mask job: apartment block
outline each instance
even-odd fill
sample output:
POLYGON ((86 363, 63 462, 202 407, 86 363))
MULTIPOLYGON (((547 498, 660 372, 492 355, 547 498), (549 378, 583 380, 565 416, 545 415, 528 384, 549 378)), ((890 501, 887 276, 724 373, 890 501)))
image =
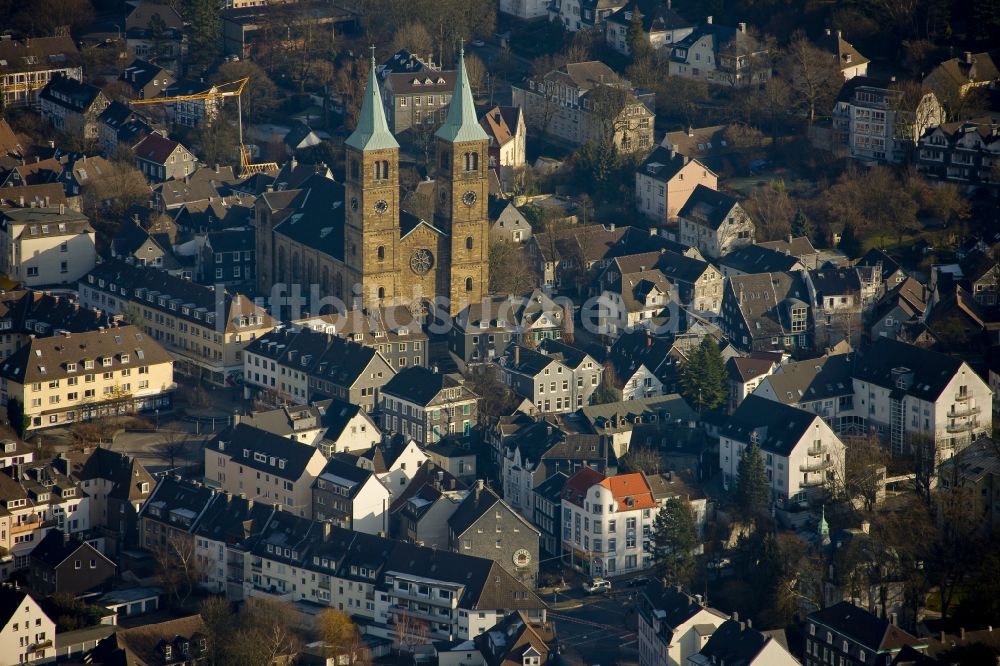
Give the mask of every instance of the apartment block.
POLYGON ((0 269, 13 280, 27 286, 58 285, 76 282, 94 268, 96 260, 96 233, 88 218, 64 205, 56 207, 7 208, 0 210, 0 269))

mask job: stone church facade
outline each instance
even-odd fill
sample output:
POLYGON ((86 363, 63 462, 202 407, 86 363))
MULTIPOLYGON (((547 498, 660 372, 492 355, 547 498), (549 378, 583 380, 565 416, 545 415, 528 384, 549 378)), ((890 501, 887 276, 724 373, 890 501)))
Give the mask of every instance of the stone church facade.
POLYGON ((315 175, 293 190, 269 192, 258 198, 256 213, 257 230, 258 286, 262 294, 269 294, 274 284, 301 285, 303 295, 309 295, 309 285, 318 285, 320 295, 338 297, 350 308, 422 303, 440 296, 449 299, 448 311, 454 316, 470 302, 479 302, 488 292, 488 137, 478 121, 462 57, 447 118, 435 135, 437 170, 434 219, 428 221, 400 209, 399 145, 388 129, 373 60, 357 128, 345 142, 347 175, 343 184, 315 175))

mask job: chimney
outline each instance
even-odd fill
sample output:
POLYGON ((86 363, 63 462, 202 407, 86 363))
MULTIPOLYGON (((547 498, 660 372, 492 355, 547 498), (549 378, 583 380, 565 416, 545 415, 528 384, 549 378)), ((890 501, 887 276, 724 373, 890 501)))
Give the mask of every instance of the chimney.
POLYGON ((894 626, 898 626, 898 618, 896 613, 892 613, 889 615, 889 619, 890 623, 894 626))
POLYGON ((687 129, 687 136, 689 137, 693 137, 694 135, 693 128, 690 124, 687 129))
POLYGON ((838 40, 842 39, 842 32, 841 30, 837 30, 837 32, 836 32, 838 40))
POLYGON ((50 207, 50 197, 51 196, 47 195, 45 197, 45 205, 46 207, 50 207))
POLYGON ((19 207, 24 207, 24 198, 22 194, 19 198, 19 207))
POLYGON ((738 24, 739 32, 744 33, 748 32, 747 31, 747 25, 745 22, 741 22, 738 24))
POLYGON ((964 63, 970 65, 974 63, 974 59, 972 51, 965 51, 963 54, 963 59, 964 63))
POLYGON ((827 36, 831 36, 832 32, 830 28, 826 28, 825 31, 825 35, 827 36))
POLYGON ((713 24, 713 16, 707 16, 705 20, 705 23, 709 25, 713 24))
MULTIPOLYGON (((59 214, 61 215, 65 215, 66 210, 65 209, 65 204, 61 203, 59 207, 59 214)), ((48 197, 46 197, 46 203, 48 203, 48 197)))
POLYGON ((520 346, 515 344, 514 351, 514 359, 513 359, 515 367, 520 365, 520 346))
POLYGON ((739 620, 739 616, 738 612, 733 612, 731 616, 731 620, 738 622, 739 620))
MULTIPOLYGON (((966 631, 964 627, 960 627, 959 632, 960 641, 961 639, 963 642, 966 638, 966 631)), ((894 619, 893 624, 896 624, 895 619, 895 613, 894 615, 894 619)))
POLYGON ((322 523, 323 529, 323 533, 324 539, 328 539, 330 537, 332 530, 332 526, 329 521, 325 521, 322 523))
POLYGON ((752 619, 748 618, 746 621, 746 625, 748 629, 752 629, 752 619))
POLYGON ((645 344, 646 348, 651 348, 652 346, 652 338, 651 333, 647 328, 646 335, 645 344))
POLYGON ((862 522, 860 527, 862 532, 866 534, 869 534, 870 530, 870 522, 866 520, 862 522))

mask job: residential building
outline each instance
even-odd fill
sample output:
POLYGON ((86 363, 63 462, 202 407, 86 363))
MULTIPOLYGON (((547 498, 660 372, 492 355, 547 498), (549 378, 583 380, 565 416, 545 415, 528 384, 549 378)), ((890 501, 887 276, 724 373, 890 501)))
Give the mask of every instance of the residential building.
POLYGON ((856 355, 852 353, 837 353, 802 361, 782 363, 759 382, 754 395, 810 412, 822 417, 838 434, 859 434, 864 432, 864 420, 856 417, 855 398, 852 376, 856 355))
POLYGON ((25 589, 9 583, 3 583, 0 587, 0 654, 12 664, 28 664, 51 663, 55 661, 56 655, 55 644, 56 624, 45 612, 34 597, 25 589))
POLYGON ((813 349, 814 341, 815 314, 805 280, 801 274, 781 272, 734 276, 726 280, 721 309, 721 328, 734 346, 746 352, 757 351, 786 351, 794 353, 813 349))
POLYGON ((996 53, 987 52, 975 53, 966 50, 962 55, 944 61, 932 70, 923 80, 923 85, 936 93, 940 99, 960 98, 977 89, 982 90, 989 88, 1000 82, 1000 72, 996 59, 996 53))
POLYGON ((720 430, 719 461, 724 477, 724 486, 731 490, 735 488, 739 474, 739 461, 753 443, 761 449, 772 498, 781 502, 794 501, 808 498, 832 486, 843 477, 845 461, 845 446, 829 425, 818 415, 757 396, 751 395, 744 400, 720 430))
POLYGON ((372 470, 390 491, 394 499, 400 496, 419 474, 421 469, 428 462, 429 457, 425 452, 414 440, 398 436, 387 436, 379 443, 367 451, 354 454, 342 453, 338 455, 339 459, 346 460, 366 469, 372 470))
POLYGON ((0 269, 11 279, 29 287, 74 283, 93 269, 96 261, 96 233, 88 218, 82 214, 61 205, 57 207, 25 208, 9 208, 0 210, 0 269))
POLYGON ((95 141, 98 137, 98 117, 110 103, 99 88, 83 83, 76 79, 67 77, 61 74, 55 74, 39 94, 40 112, 55 128, 80 139, 95 141))
POLYGON ((732 618, 718 626, 698 653, 688 658, 687 666, 710 666, 714 664, 740 664, 748 666, 797 666, 800 662, 790 654, 787 647, 769 632, 765 633, 752 627, 750 621, 739 621, 735 612, 732 618))
POLYGON ((642 473, 624 474, 607 477, 593 468, 585 468, 572 475, 565 485, 562 497, 562 557, 564 562, 593 576, 612 576, 650 568, 652 564, 651 536, 653 521, 661 506, 654 498, 650 485, 642 473))
POLYGON ((531 589, 536 588, 539 568, 539 531, 529 522, 505 502, 492 490, 485 487, 482 480, 478 480, 448 519, 449 544, 452 551, 493 560, 517 580, 531 589))
POLYGON ((224 98, 213 94, 219 91, 218 86, 200 81, 182 79, 175 82, 169 87, 163 91, 163 96, 181 98, 175 101, 163 103, 168 117, 172 123, 186 127, 196 128, 212 122, 218 117, 224 98))
POLYGON ((634 12, 639 11, 641 18, 643 34, 652 49, 657 52, 665 48, 668 55, 672 45, 682 40, 693 32, 695 26, 672 9, 669 2, 631 2, 608 16, 605 25, 605 41, 614 50, 626 56, 631 54, 629 33, 631 28, 634 12))
POLYGON ((894 82, 858 75, 845 83, 838 96, 833 111, 833 143, 844 148, 852 158, 870 162, 899 163, 905 159, 929 129, 941 125, 945 120, 944 110, 934 93, 926 92, 917 99, 910 99, 894 82))
POLYGON ((167 235, 157 235, 159 239, 134 221, 126 220, 120 224, 118 231, 110 243, 110 253, 113 258, 132 263, 144 267, 148 266, 163 269, 173 274, 181 266, 173 254, 167 235))
POLYGON ((327 457, 339 452, 368 451, 382 439, 381 433, 369 414, 360 406, 335 399, 315 401, 307 405, 287 405, 273 410, 254 412, 247 416, 236 417, 238 422, 316 447, 327 457))
POLYGON ((48 207, 64 205, 79 210, 79 198, 68 198, 62 185, 57 182, 33 185, 0 187, 0 208, 16 207, 21 208, 48 207))
POLYGON ((446 550, 450 548, 448 520, 469 492, 465 485, 431 462, 421 466, 409 485, 396 496, 391 507, 393 535, 397 538, 419 545, 446 550))
POLYGON ((1000 456, 996 447, 996 443, 991 437, 981 437, 967 447, 939 465, 937 473, 937 486, 944 491, 955 490, 964 494, 966 501, 973 505, 970 509, 970 515, 981 517, 983 532, 992 532, 1000 522, 1000 505, 996 502, 1000 492, 1000 456))
POLYGON ((438 373, 419 366, 414 366, 400 371, 381 388, 380 399, 381 427, 383 432, 401 434, 427 444, 437 442, 450 433, 459 433, 468 436, 478 424, 478 408, 479 396, 467 387, 460 375, 438 373))
POLYGON ((244 424, 238 424, 219 434, 205 449, 205 478, 207 483, 236 495, 244 494, 253 499, 278 506, 299 516, 313 517, 313 483, 324 468, 326 459, 318 449, 244 424))
POLYGON ((549 6, 549 20, 559 20, 567 32, 575 32, 583 30, 597 29, 600 33, 606 20, 615 12, 620 9, 626 4, 626 0, 557 0, 549 6))
POLYGON ((330 459, 314 481, 312 496, 312 514, 316 521, 328 521, 335 525, 353 531, 385 536, 389 531, 389 508, 391 497, 390 491, 378 478, 374 471, 337 459, 330 459))
POLYGON ((678 242, 697 248, 705 257, 717 259, 741 247, 754 244, 754 223, 739 202, 731 196, 717 191, 698 183, 678 212, 680 222, 678 242))
POLYGON ((13 572, 28 568, 30 553, 49 531, 82 536, 90 530, 90 498, 81 488, 78 480, 64 474, 57 466, 42 462, 36 462, 0 471, 0 503, 6 511, 0 516, 0 547, 4 547, 3 556, 0 560, 0 573, 6 580, 13 572))
POLYGON ((80 306, 100 309, 113 314, 135 311, 142 318, 143 327, 148 335, 164 345, 176 361, 176 370, 183 374, 200 378, 217 386, 230 386, 243 375, 244 365, 243 350, 253 341, 273 329, 275 322, 266 311, 241 294, 199 285, 154 268, 143 268, 117 259, 100 263, 79 282, 80 306))
POLYGON ((868 337, 873 340, 883 336, 895 340, 901 340, 904 327, 922 323, 927 312, 930 294, 925 286, 913 278, 907 277, 904 281, 891 288, 875 305, 868 319, 868 337))
POLYGON ((818 269, 820 265, 819 260, 820 254, 807 236, 793 237, 790 233, 785 238, 771 241, 767 241, 756 243, 761 247, 779 252, 797 258, 804 268, 818 269))
POLYGON ((865 57, 850 43, 845 40, 841 30, 832 30, 827 28, 820 42, 820 46, 831 53, 836 59, 839 70, 846 81, 858 76, 867 76, 867 72, 869 60, 865 57))
POLYGON ((136 168, 141 172, 152 182, 161 182, 172 179, 182 179, 194 172, 197 167, 197 158, 184 146, 180 143, 153 132, 133 146, 132 150, 134 155, 136 168))
POLYGON ((560 555, 562 509, 561 500, 565 484, 569 477, 565 472, 556 472, 533 489, 533 498, 527 502, 531 517, 531 521, 539 531, 540 550, 550 556, 556 556, 560 555))
POLYGON ((53 466, 67 476, 78 479, 82 492, 88 496, 89 514, 89 523, 104 539, 104 552, 113 557, 120 557, 122 551, 136 547, 139 543, 138 514, 155 486, 155 480, 137 459, 126 454, 99 447, 65 452, 53 461, 53 466))
POLYGON ((671 436, 678 441, 689 438, 698 425, 700 417, 679 394, 672 393, 667 395, 648 397, 637 397, 629 401, 610 402, 586 406, 570 414, 555 416, 558 427, 569 435, 595 436, 609 440, 612 452, 618 459, 626 455, 634 439, 646 446, 653 446, 653 440, 671 436), (655 433, 645 432, 647 436, 653 434, 651 439, 642 440, 639 425, 655 425, 655 433))
POLYGON ((159 96, 177 80, 173 73, 155 64, 137 57, 124 71, 118 79, 123 82, 131 89, 133 99, 147 99, 159 96))
POLYGON ((247 346, 244 361, 245 393, 278 404, 285 402, 304 404, 317 399, 335 398, 358 405, 370 413, 378 403, 377 392, 396 374, 386 359, 374 348, 330 334, 293 326, 277 329, 257 339, 247 346))
POLYGON ((38 106, 40 91, 56 76, 62 76, 80 81, 82 77, 82 57, 72 37, 66 35, 53 37, 33 37, 29 39, 0 39, 0 92, 4 107, 38 106))
MULTIPOLYGON (((474 643, 484 660, 483 664, 545 664, 559 659, 561 651, 556 638, 554 623, 533 621, 525 614, 518 612, 509 614, 495 626, 485 631, 474 639, 474 643)), ((457 645, 454 649, 461 652, 466 645, 457 645)), ((439 656, 439 664, 451 663, 439 656)))
POLYGON ((201 516, 205 514, 215 497, 224 497, 226 495, 200 482, 187 481, 173 475, 163 475, 159 479, 148 500, 142 505, 139 517, 139 545, 141 549, 157 553, 170 546, 176 548, 195 545, 193 533, 201 516))
POLYGON ((713 190, 717 189, 718 176, 701 163, 681 154, 658 146, 640 166, 635 175, 635 193, 637 209, 647 218, 659 225, 663 225, 675 219, 699 184, 713 190))
POLYGON ((532 237, 532 228, 526 217, 515 207, 512 201, 501 199, 491 199, 489 217, 493 221, 490 233, 491 242, 503 241, 520 245, 532 237))
POLYGON ((908 453, 916 449, 929 457, 932 452, 921 449, 929 444, 933 447, 933 461, 935 465, 949 458, 979 437, 992 434, 992 392, 989 386, 966 362, 954 357, 881 337, 860 355, 853 370, 856 409, 869 425, 888 435, 891 450, 897 453, 908 453))
POLYGON ((9 439, 2 439, 0 442, 0 469, 30 463, 34 460, 34 449, 28 444, 19 440, 9 439))
POLYGON ((714 24, 713 17, 708 16, 704 23, 671 47, 667 75, 705 80, 709 83, 737 88, 760 85, 770 79, 772 68, 768 46, 748 31, 746 23, 739 23, 736 28, 714 24))
POLYGON ((568 433, 548 421, 537 421, 525 416, 525 422, 519 423, 517 429, 506 435, 500 443, 501 451, 500 465, 504 500, 518 510, 529 514, 534 497, 533 491, 554 474, 560 471, 570 476, 586 466, 607 474, 616 474, 618 466, 618 455, 615 450, 610 436, 588 433, 568 433))
POLYGON ((665 395, 675 392, 678 381, 678 358, 671 353, 674 347, 668 338, 652 336, 648 330, 636 330, 622 333, 615 341, 607 360, 611 363, 619 386, 621 401, 628 401, 665 395))
MULTIPOLYGON (((180 71, 180 66, 187 49, 187 41, 184 31, 184 22, 179 12, 167 4, 156 2, 144 2, 126 6, 124 25, 124 33, 127 51, 139 58, 148 59, 169 67, 174 71, 180 71), (151 29, 150 24, 162 22, 162 31, 157 32, 151 29)), ((121 40, 120 32, 117 39, 121 40)))
POLYGON ((121 415, 170 409, 172 402, 173 382, 173 360, 164 348, 137 327, 129 325, 94 331, 33 339, 0 364, 0 403, 21 411, 28 431, 114 414, 121 415))
POLYGON ((174 666, 195 666, 206 662, 209 654, 208 639, 208 630, 200 615, 195 615, 156 622, 117 631, 101 640, 93 652, 93 658, 101 663, 115 663, 128 660, 138 666, 174 666))
POLYGON ((663 273, 655 267, 647 269, 642 265, 615 260, 620 271, 612 269, 605 272, 604 289, 598 301, 598 331, 612 340, 624 333, 642 329, 661 336, 668 324, 676 324, 676 318, 671 310, 676 310, 676 304, 672 297, 672 286, 663 273))
POLYGON ((496 169, 504 191, 509 192, 514 190, 515 170, 524 167, 526 160, 526 125, 523 111, 517 106, 495 106, 480 116, 480 123, 489 137, 489 168, 496 169))
POLYGON ((930 177, 961 184, 982 185, 999 184, 1000 180, 996 175, 997 151, 1000 147, 1000 115, 988 115, 928 128, 920 138, 917 159, 917 169, 930 177))
POLYGON ((719 268, 724 276, 729 277, 741 275, 751 275, 763 273, 796 273, 803 270, 805 266, 802 261, 796 256, 786 252, 768 247, 766 243, 741 246, 724 256, 718 261, 719 268))
POLYGON ((117 565, 92 544, 53 529, 31 550, 28 577, 30 588, 37 593, 47 596, 55 594, 67 594, 76 597, 106 589, 116 574, 117 565))
POLYGON ((542 18, 548 17, 549 7, 549 2, 542 0, 500 0, 498 8, 499 12, 519 19, 526 20, 542 18))
POLYGON ((692 596, 666 584, 661 579, 653 579, 641 592, 638 599, 638 649, 640 666, 689 666, 688 658, 700 652, 714 631, 728 620, 728 616, 704 604, 701 595, 692 596))
POLYGON ((389 131, 398 134, 413 128, 436 127, 445 120, 457 80, 457 72, 453 70, 442 70, 440 66, 415 54, 402 50, 393 55, 378 68, 379 82, 382 87, 382 95, 389 131))
POLYGON ((500 373, 501 381, 533 404, 539 412, 568 412, 589 403, 591 396, 601 384, 603 366, 584 353, 579 365, 572 364, 575 359, 563 358, 561 353, 548 353, 543 350, 533 350, 516 343, 508 348, 500 360, 500 373))
POLYGON ((913 636, 885 618, 880 618, 843 600, 830 607, 811 613, 804 622, 805 645, 804 666, 818 666, 836 661, 851 666, 871 666, 888 663, 905 645, 922 652, 927 646, 927 642, 913 636))
POLYGON ((696 159, 713 169, 718 169, 726 165, 726 157, 737 149, 727 137, 727 130, 730 125, 718 125, 697 128, 689 125, 687 129, 666 133, 660 145, 668 150, 672 150, 691 159, 696 159))
MULTIPOLYGON (((244 59, 258 60, 272 45, 271 28, 282 19, 284 9, 281 4, 262 0, 227 0, 224 4, 226 8, 221 10, 222 46, 226 54, 244 59)), ((315 26, 334 40, 350 39, 361 30, 361 16, 357 10, 344 5, 323 3, 313 6, 310 16, 315 26)))
POLYGON ((471 303, 454 317, 454 323, 449 332, 449 350, 466 364, 472 364, 493 361, 507 349, 512 342, 521 342, 531 345, 536 345, 545 339, 557 339, 562 335, 564 311, 544 290, 536 289, 526 296, 512 295, 488 297, 477 303, 471 303))
POLYGON ((726 366, 729 383, 729 410, 735 410, 746 397, 755 392, 759 385, 778 369, 781 359, 781 353, 765 352, 758 352, 745 357, 741 356, 732 357, 726 361, 726 366))
POLYGON ((454 434, 447 435, 437 442, 428 445, 423 449, 432 464, 452 477, 464 483, 468 483, 474 481, 477 475, 477 463, 478 447, 474 448, 473 444, 479 442, 478 432, 470 435, 454 434))
MULTIPOLYGON (((513 105, 523 109, 528 125, 554 139, 576 147, 591 141, 608 141, 621 153, 645 151, 653 147, 653 124, 652 99, 599 60, 566 64, 539 77, 529 79, 512 87, 513 105)), ((566 0, 573 4, 579 0, 566 0)))
POLYGON ((429 339, 420 318, 413 313, 409 307, 400 305, 355 310, 302 318, 294 321, 295 325, 307 326, 315 331, 339 336, 377 350, 391 367, 399 370, 415 366, 429 366, 429 339))
POLYGON ((864 325, 864 318, 871 310, 881 289, 880 274, 874 267, 862 266, 833 268, 826 267, 807 272, 807 283, 810 287, 811 299, 817 306, 817 321, 823 325, 817 327, 817 333, 824 334, 816 342, 817 347, 822 346, 833 349, 840 341, 856 342, 860 340, 864 325))
POLYGON ((199 280, 206 284, 223 284, 229 286, 247 285, 251 289, 255 284, 255 235, 252 229, 244 228, 209 232, 206 236, 205 245, 199 257, 199 280))

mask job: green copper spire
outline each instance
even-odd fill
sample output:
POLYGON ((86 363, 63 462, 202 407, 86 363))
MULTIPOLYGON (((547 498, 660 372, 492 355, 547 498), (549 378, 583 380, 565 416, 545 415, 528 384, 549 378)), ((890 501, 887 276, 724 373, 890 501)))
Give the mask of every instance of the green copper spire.
POLYGON ((457 78, 447 117, 445 121, 434 135, 438 138, 452 143, 469 141, 488 140, 488 136, 481 126, 478 120, 469 83, 464 61, 464 48, 461 48, 459 56, 457 78))
POLYGON ((374 51, 373 47, 369 77, 363 101, 356 128, 352 134, 346 139, 345 144, 359 150, 364 151, 390 149, 398 149, 399 145, 389 130, 381 100, 377 77, 374 51))

